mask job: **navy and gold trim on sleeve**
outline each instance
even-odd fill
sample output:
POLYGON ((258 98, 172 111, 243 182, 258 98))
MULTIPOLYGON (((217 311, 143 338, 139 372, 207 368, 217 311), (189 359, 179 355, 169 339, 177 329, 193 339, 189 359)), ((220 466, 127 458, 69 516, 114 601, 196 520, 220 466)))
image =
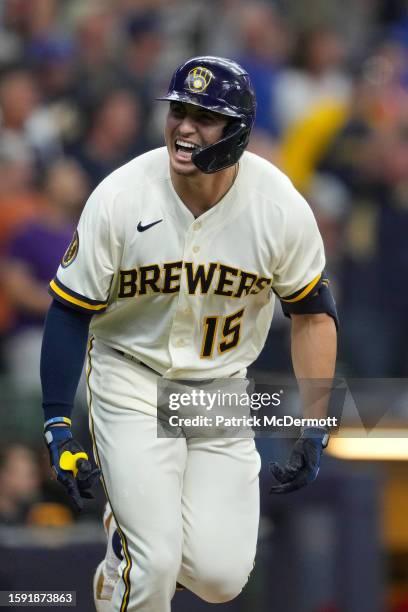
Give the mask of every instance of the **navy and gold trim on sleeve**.
POLYGON ((107 301, 99 301, 87 298, 73 291, 64 285, 55 277, 50 283, 49 288, 49 292, 52 296, 54 298, 64 304, 80 311, 100 313, 106 310, 108 303, 107 301))
POLYGON ((309 283, 304 287, 290 295, 285 297, 280 297, 280 300, 287 303, 293 303, 298 302, 305 298, 312 290, 318 283, 322 277, 322 274, 320 273, 309 283))
POLYGON ((284 315, 289 317, 293 314, 307 315, 310 314, 327 314, 332 317, 338 331, 339 325, 338 315, 335 302, 329 286, 330 281, 325 273, 323 272, 304 288, 295 294, 286 298, 280 298, 281 305, 284 315))

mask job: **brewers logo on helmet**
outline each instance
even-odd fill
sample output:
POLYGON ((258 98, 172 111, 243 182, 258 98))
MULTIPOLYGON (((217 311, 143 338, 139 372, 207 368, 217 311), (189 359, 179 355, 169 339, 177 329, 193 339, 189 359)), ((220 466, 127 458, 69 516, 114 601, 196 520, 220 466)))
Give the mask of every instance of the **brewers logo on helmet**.
POLYGON ((196 67, 189 72, 187 80, 188 87, 191 91, 196 93, 200 93, 206 90, 210 82, 213 77, 211 71, 204 67, 196 67))

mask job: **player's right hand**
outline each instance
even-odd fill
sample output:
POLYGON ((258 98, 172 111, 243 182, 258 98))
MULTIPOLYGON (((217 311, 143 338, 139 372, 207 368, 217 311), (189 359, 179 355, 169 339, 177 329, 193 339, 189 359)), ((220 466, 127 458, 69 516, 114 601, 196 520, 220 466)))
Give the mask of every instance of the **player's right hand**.
POLYGON ((49 451, 51 466, 56 476, 57 480, 63 484, 67 490, 74 504, 75 508, 80 512, 83 508, 83 498, 93 499, 91 490, 94 485, 99 479, 101 472, 98 468, 93 468, 88 456, 82 447, 73 437, 69 426, 50 426, 45 431, 45 440, 49 451))

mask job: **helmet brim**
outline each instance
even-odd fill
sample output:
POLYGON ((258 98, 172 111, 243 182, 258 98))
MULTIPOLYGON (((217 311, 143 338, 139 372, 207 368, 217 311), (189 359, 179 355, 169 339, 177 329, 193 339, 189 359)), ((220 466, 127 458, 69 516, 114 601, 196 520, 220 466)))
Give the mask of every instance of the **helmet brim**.
POLYGON ((215 103, 213 98, 211 102, 206 94, 198 94, 190 95, 186 93, 171 91, 167 95, 155 98, 158 101, 176 101, 185 103, 200 107, 215 113, 238 119, 245 119, 245 115, 236 111, 232 108, 225 105, 225 102, 221 100, 216 100, 215 103))

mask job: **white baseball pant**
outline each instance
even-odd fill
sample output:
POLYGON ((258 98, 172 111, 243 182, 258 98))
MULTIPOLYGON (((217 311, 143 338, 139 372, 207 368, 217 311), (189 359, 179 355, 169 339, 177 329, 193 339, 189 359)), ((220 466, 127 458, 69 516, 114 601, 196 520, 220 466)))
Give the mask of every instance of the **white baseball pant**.
POLYGON ((88 388, 91 430, 93 437, 96 457, 102 470, 106 492, 121 532, 124 557, 120 567, 121 576, 112 597, 112 612, 169 612, 177 581, 206 601, 214 603, 229 601, 239 594, 246 583, 253 566, 256 548, 259 519, 259 482, 260 459, 252 439, 204 438, 157 438, 157 419, 151 414, 156 402, 157 375, 152 371, 123 357, 97 340, 91 340, 88 358, 88 388))

